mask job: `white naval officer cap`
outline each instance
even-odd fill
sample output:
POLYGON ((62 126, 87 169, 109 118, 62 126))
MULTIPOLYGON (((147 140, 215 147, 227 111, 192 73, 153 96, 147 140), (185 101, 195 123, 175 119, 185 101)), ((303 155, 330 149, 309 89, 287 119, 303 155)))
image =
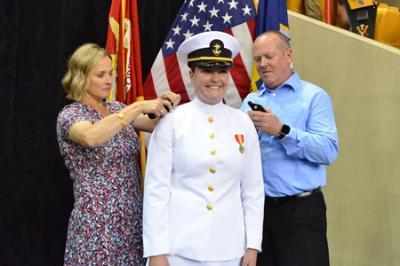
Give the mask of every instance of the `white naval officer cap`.
POLYGON ((182 42, 177 51, 177 56, 180 61, 190 67, 197 66, 204 68, 230 68, 233 64, 233 59, 239 52, 240 47, 238 42, 232 35, 219 31, 209 31, 197 34, 189 38, 182 42))

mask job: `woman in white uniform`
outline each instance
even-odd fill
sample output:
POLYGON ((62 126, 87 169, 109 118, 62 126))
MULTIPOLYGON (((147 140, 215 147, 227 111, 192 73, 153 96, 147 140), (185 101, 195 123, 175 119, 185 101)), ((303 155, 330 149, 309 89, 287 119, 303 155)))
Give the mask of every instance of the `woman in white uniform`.
POLYGON ((206 32, 195 35, 183 42, 177 52, 179 60, 190 67, 190 77, 197 97, 189 103, 181 105, 174 111, 168 114, 159 122, 150 139, 144 193, 144 219, 143 223, 144 255, 148 260, 150 266, 186 266, 194 265, 227 266, 256 266, 257 252, 261 251, 264 198, 263 183, 258 138, 255 128, 248 115, 223 103, 223 98, 228 86, 229 70, 232 66, 233 59, 239 51, 239 45, 236 39, 230 35, 222 32, 206 32))

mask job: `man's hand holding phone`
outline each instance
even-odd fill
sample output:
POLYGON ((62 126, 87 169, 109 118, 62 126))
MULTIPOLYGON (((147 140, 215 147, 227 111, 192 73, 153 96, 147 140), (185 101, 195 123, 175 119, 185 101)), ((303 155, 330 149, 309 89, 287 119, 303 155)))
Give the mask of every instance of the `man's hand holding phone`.
POLYGON ((271 111, 267 108, 262 106, 262 105, 254 103, 250 101, 248 103, 252 111, 249 111, 248 113, 256 128, 256 129, 264 132, 269 135, 274 136, 279 136, 282 125, 277 116, 271 111))

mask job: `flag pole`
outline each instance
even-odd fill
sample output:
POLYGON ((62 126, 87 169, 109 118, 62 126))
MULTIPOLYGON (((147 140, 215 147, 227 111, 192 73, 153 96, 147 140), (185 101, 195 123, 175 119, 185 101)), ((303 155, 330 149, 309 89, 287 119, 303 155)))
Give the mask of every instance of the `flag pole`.
POLYGON ((328 24, 332 24, 332 23, 331 0, 323 0, 325 1, 324 3, 325 7, 324 10, 324 14, 325 22, 328 24))

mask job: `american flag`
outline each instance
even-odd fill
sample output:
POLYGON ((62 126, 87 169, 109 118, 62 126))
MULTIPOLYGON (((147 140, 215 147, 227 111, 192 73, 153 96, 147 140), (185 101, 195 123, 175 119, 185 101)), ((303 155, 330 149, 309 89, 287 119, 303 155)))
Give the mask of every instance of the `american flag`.
POLYGON ((162 46, 148 75, 144 85, 144 94, 146 99, 155 97, 166 90, 171 90, 182 95, 182 102, 187 102, 194 98, 194 89, 190 82, 189 73, 189 69, 186 65, 182 65, 177 59, 176 52, 180 44, 189 37, 205 31, 222 31, 232 35, 239 41, 241 47, 240 54, 234 58, 234 63, 235 67, 230 70, 231 79, 224 99, 227 104, 234 107, 240 107, 243 98, 248 94, 250 86, 250 80, 252 69, 252 63, 251 48, 255 33, 256 19, 256 12, 253 0, 185 0, 162 46))

